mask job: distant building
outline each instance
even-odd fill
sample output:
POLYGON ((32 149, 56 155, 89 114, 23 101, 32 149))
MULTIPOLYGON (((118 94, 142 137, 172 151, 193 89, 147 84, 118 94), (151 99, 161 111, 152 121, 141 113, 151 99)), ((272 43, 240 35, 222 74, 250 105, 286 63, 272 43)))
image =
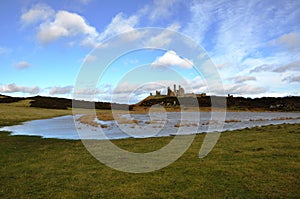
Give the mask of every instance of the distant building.
MULTIPOLYGON (((184 88, 180 85, 178 85, 178 90, 176 84, 174 84, 173 89, 173 90, 169 87, 167 87, 167 96, 184 97, 192 97, 196 96, 201 97, 205 97, 206 95, 206 93, 203 93, 195 95, 194 93, 185 93, 185 92, 184 88)), ((156 96, 161 96, 161 91, 156 90, 156 96)), ((150 93, 150 96, 152 96, 152 93, 150 93)))
POLYGON ((184 96, 185 92, 183 88, 182 88, 180 84, 178 90, 176 88, 176 84, 174 84, 174 88, 173 91, 169 88, 171 87, 168 87, 167 96, 176 96, 181 97, 179 96, 184 96))
POLYGON ((167 92, 167 96, 175 96, 175 93, 169 88, 171 87, 168 87, 167 92))
POLYGON ((177 91, 177 96, 184 96, 185 92, 183 88, 179 85, 179 89, 177 91))

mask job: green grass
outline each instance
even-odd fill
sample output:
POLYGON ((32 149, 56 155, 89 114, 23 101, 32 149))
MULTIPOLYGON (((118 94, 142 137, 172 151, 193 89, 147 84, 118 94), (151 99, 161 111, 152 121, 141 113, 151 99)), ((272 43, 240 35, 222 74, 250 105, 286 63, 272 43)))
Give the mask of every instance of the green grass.
POLYGON ((73 114, 71 110, 64 110, 48 109, 29 107, 29 100, 22 100, 24 101, 13 103, 4 103, 0 104, 0 126, 5 126, 18 124, 25 121, 37 119, 41 119, 48 118, 65 115, 69 114, 73 114))
MULTIPOLYGON (((227 198, 276 198, 280 197, 287 198, 299 198, 300 194, 300 139, 300 124, 294 125, 278 125, 228 132, 222 134, 220 139, 211 153, 203 159, 198 159, 198 154, 204 135, 198 135, 189 150, 178 160, 166 168, 151 173, 137 174, 124 173, 112 169, 100 163, 87 152, 80 141, 74 141, 50 139, 42 139, 38 137, 20 136, 11 136, 4 132, 0 133, 0 198, 124 198, 227 198)), ((130 151, 142 152, 154 150, 169 142, 171 137, 164 138, 130 139, 113 141, 119 146, 130 151)))
MULTIPOLYGON (((199 150, 204 138, 204 134, 197 135, 191 147, 181 158, 167 167, 150 173, 138 174, 126 173, 114 170, 99 162, 89 154, 80 141, 49 139, 31 136, 10 136, 9 132, 0 132, 0 198, 300 198, 300 124, 289 125, 285 124, 226 132, 222 134, 217 144, 209 155, 202 159, 198 158, 199 150)), ((60 110, 33 108, 26 107, 26 102, 17 105, 9 105, 0 104, 0 126, 16 124, 23 121, 71 114, 71 110, 60 110)), ((115 144, 126 150, 137 152, 148 152, 161 148, 170 141, 173 137, 163 137, 160 138, 113 140, 115 144)))

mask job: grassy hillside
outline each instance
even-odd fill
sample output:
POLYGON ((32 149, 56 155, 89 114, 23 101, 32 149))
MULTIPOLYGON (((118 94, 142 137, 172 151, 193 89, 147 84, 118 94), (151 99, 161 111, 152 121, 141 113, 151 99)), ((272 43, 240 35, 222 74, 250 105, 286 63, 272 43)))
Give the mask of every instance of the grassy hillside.
POLYGON ((0 126, 4 126, 18 124, 18 123, 30 120, 37 119, 49 118, 59 116, 70 114, 72 114, 72 110, 65 110, 49 109, 30 107, 29 102, 28 100, 20 100, 20 101, 12 103, 0 103, 0 126))
MULTIPOLYGON (((52 97, 37 96, 24 98, 20 97, 13 97, 2 95, 0 95, 0 104, 5 104, 16 103, 22 101, 28 101, 30 107, 42 108, 53 109, 69 109, 73 107, 73 102, 71 99, 52 97)), ((79 100, 74 100, 75 103, 76 101, 76 108, 89 108, 104 109, 106 110, 111 109, 112 104, 114 107, 114 109, 127 109, 128 111, 128 105, 105 102, 91 102, 79 100)))
MULTIPOLYGON (((139 109, 139 107, 150 107, 156 104, 160 104, 166 107, 178 108, 179 104, 184 107, 196 107, 195 106, 202 108, 208 108, 212 106, 211 102, 213 97, 214 103, 214 107, 222 107, 226 106, 228 110, 245 111, 261 111, 300 111, 300 97, 295 96, 283 97, 271 97, 253 98, 255 99, 240 97, 225 97, 215 96, 197 97, 197 99, 189 97, 172 97, 164 95, 159 96, 149 96, 143 100, 133 105, 120 104, 104 102, 92 102, 82 101, 76 100, 77 108, 91 108, 110 110, 112 106, 113 109, 124 110, 128 110, 139 109)), ((72 108, 72 100, 63 98, 49 97, 38 96, 25 98, 4 96, 0 94, 0 104, 6 103, 6 104, 19 102, 20 101, 28 101, 30 107, 46 108, 51 109, 68 109, 72 108)))
POLYGON ((197 97, 197 99, 190 97, 181 97, 159 96, 152 96, 147 98, 136 104, 136 106, 140 106, 149 107, 155 104, 161 104, 165 106, 173 106, 173 104, 179 105, 187 107, 195 106, 195 102, 198 107, 212 107, 212 97, 214 101, 214 107, 222 107, 226 106, 230 110, 256 110, 279 111, 300 111, 300 97, 284 97, 280 98, 270 97, 257 98, 251 99, 252 98, 234 97, 226 97, 215 96, 197 97))

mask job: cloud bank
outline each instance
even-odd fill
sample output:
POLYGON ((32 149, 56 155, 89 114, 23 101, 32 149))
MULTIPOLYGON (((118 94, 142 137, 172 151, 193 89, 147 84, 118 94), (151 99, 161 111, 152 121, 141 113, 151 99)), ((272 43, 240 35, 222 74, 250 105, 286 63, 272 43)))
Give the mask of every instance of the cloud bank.
POLYGON ((72 92, 73 88, 73 86, 66 86, 64 87, 52 87, 49 92, 50 95, 61 94, 70 94, 72 92))
POLYGON ((30 87, 17 85, 14 83, 10 84, 8 84, 2 85, 0 87, 0 92, 5 93, 14 93, 18 92, 32 94, 36 94, 40 92, 40 88, 36 86, 34 86, 30 87))

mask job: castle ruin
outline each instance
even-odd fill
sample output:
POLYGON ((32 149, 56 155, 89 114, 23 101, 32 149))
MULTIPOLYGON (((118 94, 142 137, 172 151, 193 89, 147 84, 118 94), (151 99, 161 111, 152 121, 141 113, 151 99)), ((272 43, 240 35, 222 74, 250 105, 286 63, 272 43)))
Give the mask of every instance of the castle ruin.
MULTIPOLYGON (((195 97, 193 96, 202 97, 206 97, 206 93, 197 94, 191 93, 185 93, 185 92, 184 88, 180 85, 178 85, 178 90, 176 84, 174 84, 173 90, 169 87, 167 87, 167 95, 164 95, 165 96, 167 96, 172 97, 170 96, 179 97, 195 97)), ((163 96, 159 90, 156 90, 155 96, 163 96)), ((150 95, 151 96, 153 96, 151 92, 150 95)))
MULTIPOLYGON (((174 88, 172 91, 169 86, 167 89, 167 96, 173 96, 180 97, 185 96, 185 91, 183 87, 182 88, 180 84, 177 91, 176 86, 176 84, 174 84, 174 88)), ((161 91, 157 90, 156 89, 155 95, 157 96, 161 96, 161 91)), ((151 96, 153 96, 151 92, 150 95, 151 96)))
POLYGON ((180 84, 177 91, 176 86, 176 84, 174 84, 174 88, 173 91, 169 88, 171 87, 168 87, 167 94, 167 96, 175 96, 179 97, 184 96, 185 92, 183 88, 183 86, 182 88, 180 84))

